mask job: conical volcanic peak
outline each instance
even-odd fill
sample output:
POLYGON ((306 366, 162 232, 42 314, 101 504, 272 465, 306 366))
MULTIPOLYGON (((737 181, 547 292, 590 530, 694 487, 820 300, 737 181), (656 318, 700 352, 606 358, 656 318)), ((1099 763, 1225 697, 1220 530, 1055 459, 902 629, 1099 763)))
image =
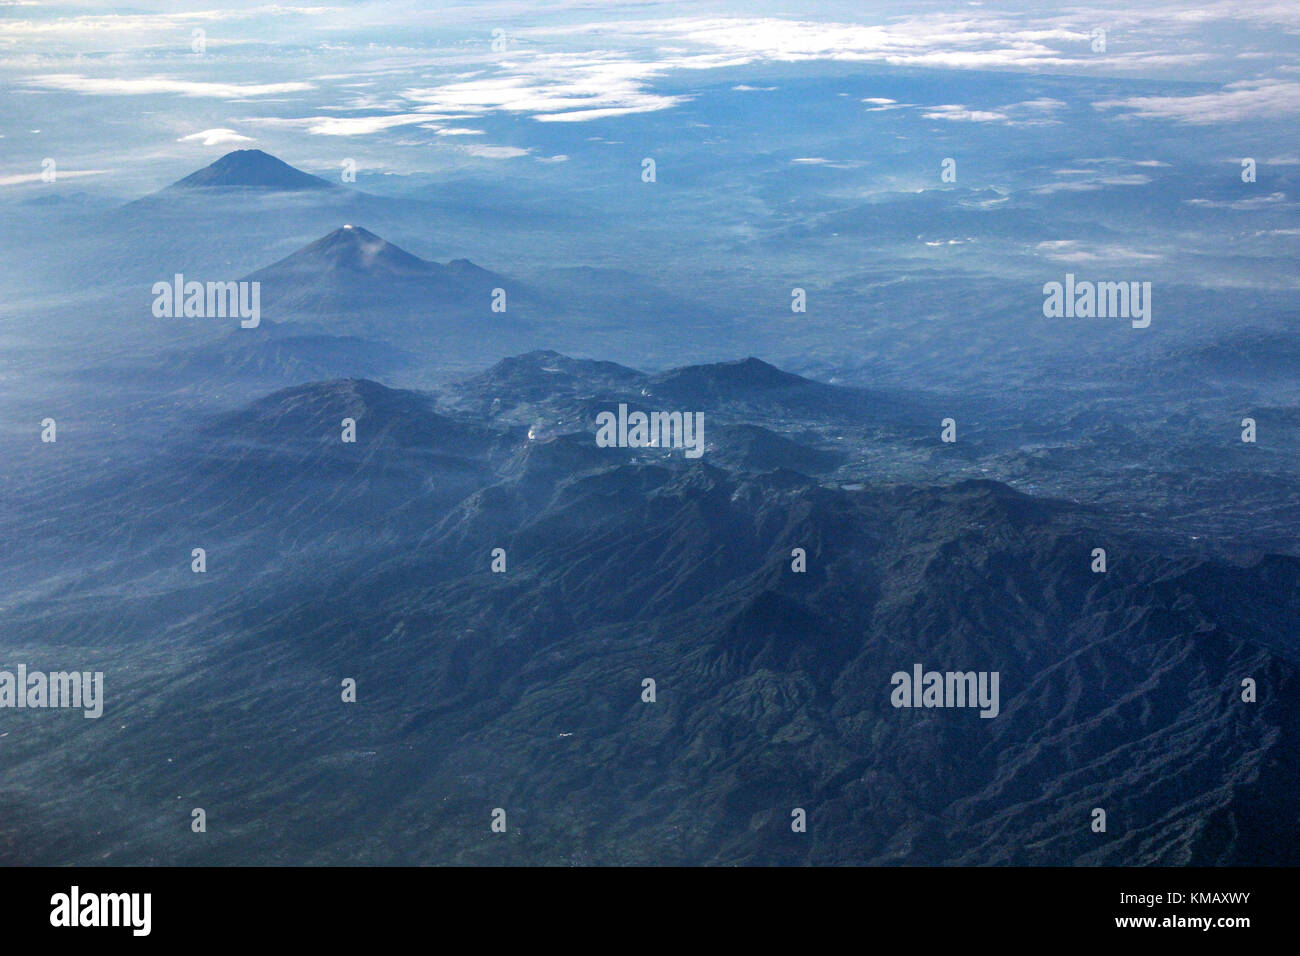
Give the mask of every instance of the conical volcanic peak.
POLYGON ((654 384, 662 389, 695 394, 740 393, 810 386, 820 384, 779 369, 756 358, 750 357, 742 360, 681 367, 656 376, 654 384))
POLYGON ((195 172, 173 184, 172 188, 245 188, 286 191, 333 188, 333 184, 321 178, 304 172, 261 150, 247 149, 230 152, 208 166, 195 172))
POLYGON ((420 258, 360 226, 345 224, 270 267, 272 269, 305 270, 318 274, 340 271, 379 274, 415 274, 442 271, 446 268, 420 258))

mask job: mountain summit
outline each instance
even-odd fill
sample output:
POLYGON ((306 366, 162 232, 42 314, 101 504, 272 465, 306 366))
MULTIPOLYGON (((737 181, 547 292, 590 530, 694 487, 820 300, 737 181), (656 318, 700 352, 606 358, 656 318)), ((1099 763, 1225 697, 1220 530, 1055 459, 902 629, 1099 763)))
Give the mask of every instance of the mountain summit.
POLYGON ((348 224, 341 227, 314 241, 270 268, 294 271, 302 269, 315 273, 338 270, 409 275, 426 273, 437 265, 420 258, 362 227, 348 224))
POLYGON ((267 280, 277 275, 305 277, 318 284, 325 276, 335 274, 359 274, 372 277, 403 277, 480 285, 485 282, 504 282, 501 278, 465 259, 457 259, 444 264, 423 259, 360 226, 345 224, 255 274, 253 278, 267 280))
POLYGON ((770 364, 754 357, 711 364, 685 366, 668 371, 656 377, 656 384, 673 388, 697 391, 740 391, 803 387, 817 384, 810 380, 781 370, 770 364))
POLYGON ((244 277, 260 283, 263 315, 287 322, 305 323, 333 335, 353 335, 406 349, 414 341, 439 348, 441 355, 472 354, 481 362, 483 348, 490 347, 493 358, 510 345, 533 344, 501 338, 510 330, 517 330, 526 324, 530 298, 526 287, 460 258, 444 264, 423 259, 359 225, 347 224, 335 229, 276 262, 244 277), (494 301, 505 296, 509 289, 509 313, 493 310, 494 301))
POLYGON ((208 166, 195 172, 173 184, 172 188, 249 188, 284 191, 291 191, 333 188, 333 184, 321 178, 304 172, 257 148, 231 151, 208 166))

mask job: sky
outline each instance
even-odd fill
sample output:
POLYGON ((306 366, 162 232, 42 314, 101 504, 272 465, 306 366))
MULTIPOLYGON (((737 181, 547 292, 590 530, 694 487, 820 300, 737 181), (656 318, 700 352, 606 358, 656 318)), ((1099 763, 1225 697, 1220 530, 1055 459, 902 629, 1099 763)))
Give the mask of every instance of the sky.
MULTIPOLYGON (((528 175, 519 165, 564 163, 592 142, 617 136, 629 117, 682 114, 700 85, 728 81, 737 96, 760 94, 778 77, 816 70, 889 69, 909 73, 1062 76, 1111 81, 1082 104, 1099 118, 1139 139, 1143 128, 1190 128, 1225 137, 1237 126, 1300 120, 1300 3, 1281 2, 1061 4, 987 3, 608 3, 596 1, 459 3, 369 2, 335 6, 253 4, 119 5, 0 1, 0 78, 7 103, 0 131, 0 189, 38 184, 44 159, 56 159, 61 180, 125 196, 158 187, 232 149, 256 145, 316 172, 351 158, 364 171, 402 176, 498 166, 500 176, 528 175)), ((863 121, 901 112, 937 125, 1017 128, 1058 125, 1066 102, 1052 95, 984 102, 951 80, 914 103, 886 95, 860 97, 863 121)))

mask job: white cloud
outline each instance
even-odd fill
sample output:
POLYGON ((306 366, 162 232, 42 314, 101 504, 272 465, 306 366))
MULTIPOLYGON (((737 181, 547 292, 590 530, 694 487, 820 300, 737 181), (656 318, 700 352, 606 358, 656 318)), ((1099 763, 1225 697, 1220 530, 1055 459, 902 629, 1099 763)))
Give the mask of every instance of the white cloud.
POLYGON ((1096 170, 1083 170, 1068 169, 1055 171, 1059 174, 1068 175, 1087 175, 1097 177, 1084 181, 1074 180, 1050 184, 1032 190, 1034 194, 1045 195, 1057 192, 1076 192, 1095 191, 1109 187, 1146 185, 1152 181, 1150 176, 1137 173, 1096 176, 1096 170))
POLYGON ((962 105, 946 104, 924 108, 923 117, 929 119, 972 122, 1001 122, 1009 126, 1033 126, 1056 125, 1060 122, 1049 115, 1067 106, 1065 102, 1050 98, 1040 98, 1009 104, 992 109, 972 109, 962 105))
POLYGON ((1094 181, 1080 182, 1076 181, 1051 184, 1033 189, 1032 193, 1040 195, 1046 195, 1056 192, 1081 192, 1096 191, 1102 189, 1102 185, 1094 181))
MULTIPOLYGON (((496 111, 530 113, 536 120, 550 122, 578 122, 666 109, 685 101, 689 97, 659 95, 648 91, 647 82, 665 72, 671 64, 638 60, 605 51, 590 53, 545 53, 523 54, 502 63, 502 72, 489 76, 479 76, 434 87, 406 89, 404 98, 427 109, 473 115, 496 111)), ((708 65, 716 65, 716 59, 708 58, 708 65)))
POLYGON ((801 166, 820 167, 830 169, 851 169, 860 167, 862 163, 855 161, 836 161, 821 157, 798 157, 790 160, 791 164, 796 164, 801 166))
POLYGON ((495 146, 474 144, 455 147, 460 151, 469 155, 481 158, 498 159, 504 159, 515 158, 529 155, 531 149, 508 146, 495 146))
POLYGON ((1009 110, 1021 110, 1050 112, 1065 108, 1068 104, 1061 100, 1045 97, 1034 99, 1011 104, 1002 108, 1009 110))
MULTIPOLYGON (((271 5, 222 10, 210 9, 176 13, 105 13, 68 16, 62 5, 5 0, 0 6, 30 6, 49 10, 43 17, 41 10, 24 12, 24 18, 0 18, 0 46, 31 45, 37 43, 73 44, 83 51, 100 51, 121 54, 127 47, 144 48, 152 46, 189 48, 193 28, 209 29, 217 23, 226 24, 224 41, 231 39, 237 23, 244 22, 244 31, 265 32, 266 21, 295 17, 324 18, 339 9, 324 6, 306 7, 271 5)), ((220 41, 215 37, 209 36, 209 44, 220 41)))
POLYGON ((26 78, 25 85, 46 89, 98 95, 129 95, 176 94, 195 97, 240 98, 299 92, 315 88, 310 83, 298 82, 274 83, 235 83, 179 80, 160 76, 137 78, 110 78, 88 77, 77 74, 50 74, 26 78))
POLYGON ((1277 79, 1258 79, 1231 83, 1214 92, 1184 96, 1138 96, 1098 101, 1092 105, 1098 109, 1120 109, 1130 111, 1127 115, 1150 119, 1162 119, 1197 125, 1286 117, 1300 114, 1300 83, 1277 79))
POLYGON ((557 113, 540 113, 532 117, 538 122, 581 122, 660 110, 666 108, 665 104, 656 102, 624 107, 610 107, 598 109, 572 111, 557 113))
POLYGON ((252 137, 242 135, 233 130, 225 128, 214 128, 179 137, 178 142, 197 142, 204 146, 212 146, 255 141, 252 137))
POLYGON ((355 117, 319 117, 307 126, 307 133, 314 135, 343 136, 365 135, 400 126, 427 123, 430 119, 430 115, 418 113, 355 117))
POLYGON ((1128 247, 1114 244, 1106 245, 1086 244, 1076 240, 1043 241, 1036 245, 1036 250, 1047 258, 1057 261, 1072 263, 1110 262, 1123 261, 1137 261, 1146 262, 1163 260, 1164 256, 1132 249, 1128 247))
POLYGON ((1198 198, 1183 200, 1188 205, 1205 208, 1213 208, 1239 210, 1246 210, 1264 208, 1281 204, 1286 202, 1286 195, 1280 192, 1276 192, 1262 197, 1255 197, 1238 200, 1213 200, 1198 198))
POLYGON ((442 129, 431 121, 452 118, 447 116, 420 112, 356 117, 335 117, 323 116, 288 118, 282 117, 245 117, 240 121, 247 124, 277 128, 300 129, 312 135, 345 136, 366 135, 401 126, 421 124, 432 130, 442 129))
POLYGON ((987 122, 1008 120, 1009 116, 1005 113, 993 111, 971 110, 959 105, 948 104, 928 108, 928 111, 922 114, 924 118, 954 121, 987 122))
MULTIPOLYGON (((1039 66, 1057 61, 1067 63, 1074 57, 1064 57, 1046 42, 1073 43, 1081 52, 1086 46, 1090 33, 1080 28, 1020 26, 975 14, 906 17, 883 24, 823 23, 776 18, 684 18, 592 24, 566 27, 571 32, 638 36, 663 42, 684 41, 736 57, 784 62, 815 60, 874 60, 901 65, 967 66, 1039 66)), ((559 32, 557 27, 533 32, 559 32)))
MULTIPOLYGON (((0 186, 15 185, 43 181, 43 172, 7 175, 0 175, 0 186)), ((88 170, 73 170, 57 169, 57 180, 107 174, 109 170, 92 169, 88 170)))

